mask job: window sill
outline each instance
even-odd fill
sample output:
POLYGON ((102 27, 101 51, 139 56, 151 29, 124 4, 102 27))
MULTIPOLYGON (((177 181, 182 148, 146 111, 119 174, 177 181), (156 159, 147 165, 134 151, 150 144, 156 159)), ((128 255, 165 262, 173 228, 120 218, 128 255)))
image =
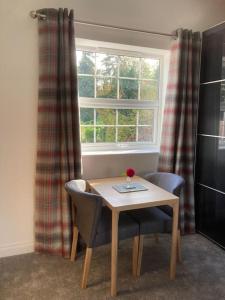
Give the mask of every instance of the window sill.
POLYGON ((145 149, 133 150, 121 150, 101 151, 84 151, 82 152, 82 156, 95 156, 112 155, 123 155, 140 154, 159 154, 159 149, 157 148, 153 148, 155 149, 151 149, 143 150, 145 149))

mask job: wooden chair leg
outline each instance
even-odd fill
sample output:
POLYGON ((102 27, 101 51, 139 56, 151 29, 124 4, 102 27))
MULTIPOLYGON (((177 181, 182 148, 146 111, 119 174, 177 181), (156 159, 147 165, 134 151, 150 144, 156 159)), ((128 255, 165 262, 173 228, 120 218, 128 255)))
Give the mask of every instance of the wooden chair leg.
POLYGON ((88 248, 87 247, 85 256, 84 261, 83 270, 81 284, 81 288, 85 289, 87 285, 87 282, 90 266, 92 254, 92 250, 93 250, 92 248, 88 248))
POLYGON ((154 234, 155 242, 158 243, 159 241, 159 237, 157 233, 154 234))
POLYGON ((182 260, 181 253, 181 236, 180 231, 178 228, 177 237, 177 259, 180 264, 182 260))
POLYGON ((143 247, 144 235, 140 235, 139 240, 138 258, 137 261, 137 269, 136 276, 139 277, 141 272, 142 255, 143 251, 143 247))
POLYGON ((73 238, 71 251, 71 255, 70 260, 73 261, 76 259, 77 246, 78 238, 78 229, 75 225, 73 228, 73 238))
POLYGON ((133 240, 133 251, 132 266, 132 272, 133 276, 137 277, 137 265, 138 261, 139 245, 139 236, 135 236, 133 240))

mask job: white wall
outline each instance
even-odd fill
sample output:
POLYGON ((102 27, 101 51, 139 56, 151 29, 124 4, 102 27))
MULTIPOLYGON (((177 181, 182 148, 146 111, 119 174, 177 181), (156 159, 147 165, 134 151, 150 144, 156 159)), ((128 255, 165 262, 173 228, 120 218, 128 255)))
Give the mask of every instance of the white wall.
MULTIPOLYGON (((31 251, 33 247, 33 213, 36 136, 38 75, 37 30, 36 20, 31 19, 28 14, 30 10, 46 7, 67 7, 75 9, 76 18, 96 22, 161 31, 169 32, 181 26, 196 29, 203 29, 218 22, 222 21, 225 9, 225 3, 221 0, 189 0, 154 1, 144 0, 115 0, 111 1, 101 0, 66 0, 62 1, 56 0, 26 0, 16 1, 0 0, 0 35, 1 39, 0 54, 0 183, 0 256, 4 256, 31 251)), ((157 162, 157 154, 150 155, 145 154, 141 155, 109 157, 97 157, 93 162, 93 157, 85 157, 84 164, 84 177, 101 177, 105 175, 115 175, 128 165, 133 165, 140 172, 155 169, 157 162), (98 174, 92 171, 98 169, 98 174)), ((84 27, 76 26, 77 36, 114 42, 144 46, 168 48, 170 41, 166 38, 155 38, 151 36, 84 27)))
POLYGON ((146 174, 148 172, 156 170, 157 166, 158 158, 158 153, 134 153, 132 154, 122 154, 100 155, 85 155, 83 158, 83 176, 85 179, 96 178, 103 178, 106 176, 110 177, 117 176, 121 176, 125 172, 126 168, 131 167, 135 169, 137 174, 140 175, 146 174))

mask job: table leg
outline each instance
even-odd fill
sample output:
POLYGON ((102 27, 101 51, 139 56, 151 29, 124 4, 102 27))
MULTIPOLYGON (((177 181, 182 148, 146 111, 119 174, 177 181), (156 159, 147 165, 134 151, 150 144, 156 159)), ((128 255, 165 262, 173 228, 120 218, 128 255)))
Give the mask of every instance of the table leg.
POLYGON ((177 239, 178 223, 179 205, 179 200, 178 200, 174 203, 173 208, 173 217, 172 236, 171 252, 170 265, 170 279, 174 279, 176 274, 176 270, 177 254, 177 239))
POLYGON ((112 235, 111 254, 111 296, 116 296, 117 294, 117 264, 118 246, 118 226, 119 216, 119 212, 115 210, 112 210, 112 235))

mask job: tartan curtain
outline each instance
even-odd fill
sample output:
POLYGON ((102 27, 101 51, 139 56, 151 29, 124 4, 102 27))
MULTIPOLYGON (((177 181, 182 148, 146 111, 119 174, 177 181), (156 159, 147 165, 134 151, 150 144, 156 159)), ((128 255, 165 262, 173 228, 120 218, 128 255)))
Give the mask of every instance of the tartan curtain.
POLYGON ((174 41, 171 46, 171 52, 170 63, 164 113, 159 162, 159 170, 165 172, 170 172, 175 173, 181 176, 185 179, 185 185, 180 198, 180 227, 182 233, 193 233, 195 230, 194 192, 194 163, 198 102, 199 80, 201 42, 200 32, 192 33, 193 31, 178 29, 178 39, 174 41))
POLYGON ((37 148, 36 181, 35 222, 35 250, 65 256, 69 256, 71 244, 71 205, 64 189, 65 182, 72 179, 80 178, 81 174, 81 159, 79 125, 79 113, 77 91, 77 85, 75 57, 75 40, 74 33, 73 10, 68 14, 68 9, 42 9, 37 11, 47 16, 46 20, 39 19, 38 23, 39 45, 39 89, 38 112, 38 135, 37 148))

